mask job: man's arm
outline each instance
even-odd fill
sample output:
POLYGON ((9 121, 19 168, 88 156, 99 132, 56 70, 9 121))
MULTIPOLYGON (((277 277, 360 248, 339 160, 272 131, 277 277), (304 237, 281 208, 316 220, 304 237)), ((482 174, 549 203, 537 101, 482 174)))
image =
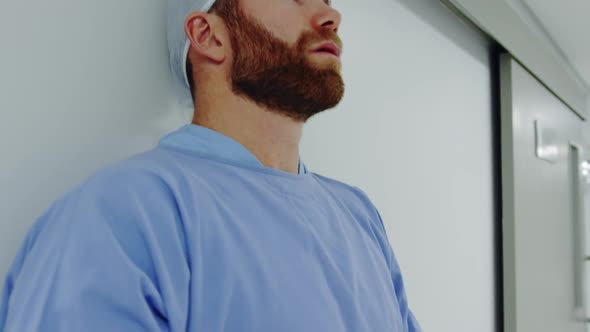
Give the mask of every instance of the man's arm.
POLYGON ((372 219, 377 220, 376 224, 379 229, 379 234, 378 239, 380 247, 381 247, 389 269, 391 280, 393 284, 398 304, 400 309, 400 313, 405 326, 404 332, 421 332, 422 330, 417 320, 409 307, 403 279, 401 271, 393 250, 391 247, 383 221, 379 212, 366 193, 361 189, 355 186, 354 189, 356 190, 360 197, 370 209, 372 213, 372 219))
MULTIPOLYGON (((387 258, 392 280, 400 309, 402 318, 406 325, 406 332, 421 332, 422 330, 418 322, 409 307, 402 274, 397 260, 388 240, 384 247, 385 247, 385 254, 387 258)), ((381 216, 377 209, 375 209, 382 229, 387 240, 387 235, 381 216)))
POLYGON ((34 331, 157 331, 184 330, 187 318, 190 273, 186 258, 179 215, 174 208, 174 199, 161 180, 152 175, 124 171, 99 177, 66 196, 51 207, 41 218, 29 234, 7 277, 0 309, 0 330, 7 332, 34 331))

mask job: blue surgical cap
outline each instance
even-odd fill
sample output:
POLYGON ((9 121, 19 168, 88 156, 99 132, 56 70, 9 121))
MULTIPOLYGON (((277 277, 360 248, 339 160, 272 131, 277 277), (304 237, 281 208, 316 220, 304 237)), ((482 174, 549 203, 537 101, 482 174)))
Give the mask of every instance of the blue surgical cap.
POLYGON ((179 103, 183 106, 194 108, 186 71, 186 64, 190 43, 184 31, 184 23, 188 15, 193 12, 198 11, 207 12, 217 0, 168 0, 167 37, 169 52, 169 60, 174 82, 175 88, 179 99, 179 103))

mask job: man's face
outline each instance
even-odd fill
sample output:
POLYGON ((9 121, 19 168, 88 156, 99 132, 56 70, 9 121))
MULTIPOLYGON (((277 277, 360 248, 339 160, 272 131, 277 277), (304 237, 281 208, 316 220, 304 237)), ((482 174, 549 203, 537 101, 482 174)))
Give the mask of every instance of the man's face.
POLYGON ((336 33, 340 18, 339 14, 320 0, 241 0, 244 4, 232 11, 230 17, 224 17, 229 29, 233 53, 233 59, 230 78, 234 92, 246 96, 260 105, 276 111, 297 121, 304 122, 317 113, 336 106, 344 95, 344 85, 340 72, 340 62, 339 55, 342 44, 336 33), (257 10, 261 19, 254 18, 257 10))

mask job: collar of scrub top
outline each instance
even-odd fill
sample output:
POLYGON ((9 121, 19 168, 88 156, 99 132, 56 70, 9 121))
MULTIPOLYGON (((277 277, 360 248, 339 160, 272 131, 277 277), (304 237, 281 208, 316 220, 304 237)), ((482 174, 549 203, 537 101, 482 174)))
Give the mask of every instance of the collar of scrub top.
MULTIPOLYGON (((248 150, 240 143, 233 139, 221 133, 202 126, 189 123, 163 137, 160 141, 161 144, 168 145, 206 155, 214 156, 218 158, 247 165, 258 167, 266 167, 248 150)), ((304 174, 308 173, 307 168, 299 157, 299 174, 304 174)))

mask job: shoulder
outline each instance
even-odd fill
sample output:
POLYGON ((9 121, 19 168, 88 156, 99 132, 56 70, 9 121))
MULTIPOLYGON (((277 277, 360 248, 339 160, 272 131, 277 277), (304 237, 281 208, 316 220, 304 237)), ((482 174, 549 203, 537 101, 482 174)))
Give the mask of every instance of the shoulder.
POLYGON ((312 173, 324 187, 344 202, 343 208, 349 209, 352 215, 356 217, 357 221, 372 231, 370 232, 375 235, 375 239, 386 257, 389 255, 390 247, 387 232, 382 218, 378 209, 371 200, 366 192, 357 186, 352 185, 324 176, 312 173))
POLYGON ((100 169, 80 183, 68 192, 57 199, 39 216, 28 235, 28 241, 34 244, 39 236, 62 238, 66 236, 84 237, 93 236, 88 230, 98 228, 110 229, 113 235, 129 236, 134 233, 143 234, 153 231, 162 231, 166 228, 181 228, 181 222, 173 186, 165 166, 157 155, 158 151, 150 150, 110 164, 100 169))
POLYGON ((73 209, 93 212, 107 220, 113 220, 114 226, 122 219, 133 220, 138 223, 155 222, 165 219, 177 218, 179 214, 177 200, 178 196, 177 189, 179 182, 174 177, 175 172, 172 168, 173 162, 158 149, 153 149, 112 164, 98 171, 81 184, 74 192, 77 197, 72 197, 73 209))
POLYGON ((81 203, 93 202, 99 204, 113 204, 121 208, 130 207, 136 205, 149 205, 155 203, 165 203, 175 196, 174 191, 179 182, 174 178, 178 171, 174 169, 177 164, 173 158, 168 152, 158 148, 154 148, 143 152, 132 155, 122 160, 111 163, 92 174, 66 194, 59 200, 81 203))
POLYGON ((19 253, 19 261, 14 265, 13 274, 18 273, 25 261, 36 262, 50 255, 55 258, 52 264, 58 264, 58 260, 78 252, 97 256, 93 258, 99 259, 99 253, 106 255, 108 250, 112 256, 123 255, 130 262, 152 277, 154 273, 150 257, 166 257, 170 260, 184 260, 187 256, 187 234, 182 216, 171 184, 167 182, 166 175, 155 164, 153 157, 142 153, 104 167, 52 203, 36 220, 29 230, 19 253))
POLYGON ((160 187, 162 181, 170 180, 170 176, 175 171, 172 169, 175 162, 167 151, 159 148, 153 148, 153 149, 132 155, 122 160, 114 162, 100 169, 85 180, 79 187, 87 189, 99 189, 108 190, 113 184, 115 187, 126 186, 130 186, 134 188, 137 186, 148 185, 160 187))
POLYGON ((348 203, 352 203, 360 206, 365 209, 374 217, 377 210, 375 206, 365 191, 358 187, 338 180, 314 173, 313 174, 314 176, 322 186, 344 200, 348 203))

